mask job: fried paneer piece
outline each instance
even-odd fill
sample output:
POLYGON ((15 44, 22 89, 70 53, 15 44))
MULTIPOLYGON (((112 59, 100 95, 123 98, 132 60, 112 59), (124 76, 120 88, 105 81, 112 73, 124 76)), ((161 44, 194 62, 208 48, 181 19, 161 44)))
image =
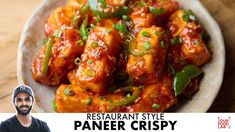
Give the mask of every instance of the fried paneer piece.
POLYGON ((80 87, 75 85, 60 85, 56 92, 56 96, 55 100, 58 112, 117 112, 124 111, 124 107, 118 107, 109 111, 110 106, 115 102, 120 100, 124 98, 125 97, 123 93, 106 94, 105 96, 96 96, 91 93, 88 92, 83 90, 84 89, 80 87))
POLYGON ((72 70, 75 66, 74 60, 83 53, 84 46, 80 45, 77 42, 82 39, 81 38, 77 30, 73 29, 67 29, 65 30, 61 30, 61 34, 60 38, 53 37, 51 42, 53 43, 49 60, 48 64, 45 64, 49 67, 48 68, 46 75, 43 75, 42 70, 43 72, 43 63, 45 59, 47 48, 48 50, 48 44, 44 45, 43 47, 38 53, 32 65, 31 64, 31 69, 32 75, 34 79, 35 80, 44 84, 49 85, 55 86, 65 82, 67 79, 67 75, 68 71, 72 70))
POLYGON ((168 75, 166 74, 162 76, 162 78, 161 82, 157 84, 145 85, 144 84, 143 89, 141 92, 139 101, 138 98, 135 103, 127 107, 126 108, 126 112, 162 112, 169 108, 171 106, 177 103, 177 98, 175 97, 172 85, 172 78, 168 75))
POLYGON ((82 16, 78 16, 79 14, 79 9, 84 6, 87 2, 87 0, 72 0, 68 2, 66 6, 57 8, 58 9, 53 10, 48 19, 45 25, 44 24, 44 29, 47 36, 49 36, 53 35, 54 31, 60 29, 62 27, 71 26, 71 22, 72 22, 75 16, 76 16, 77 18, 82 16))
POLYGON ((173 13, 179 9, 179 3, 175 0, 153 0, 153 3, 150 5, 152 6, 159 10, 162 8, 163 12, 162 10, 162 13, 159 13, 161 14, 156 16, 158 21, 161 21, 162 22, 168 19, 172 13, 173 13))
POLYGON ((109 81, 113 72, 115 68, 116 60, 116 56, 118 53, 120 49, 121 45, 121 39, 119 34, 115 29, 96 26, 90 33, 88 37, 88 38, 84 52, 81 57, 81 62, 78 68, 69 73, 68 77, 71 84, 75 84, 78 85, 85 90, 89 90, 97 94, 101 94, 105 93, 106 89, 106 87, 110 81, 109 81))
POLYGON ((146 1, 132 1, 130 5, 133 7, 133 11, 130 15, 131 18, 134 24, 134 28, 133 29, 135 34, 139 32, 142 28, 145 28, 150 27, 155 24, 156 25, 162 25, 163 22, 167 20, 172 13, 176 11, 179 7, 179 3, 174 0, 156 0, 150 1, 144 0, 146 1), (150 9, 153 10, 158 10, 156 11, 150 11, 150 9))
POLYGON ((168 42, 166 39, 164 31, 160 28, 155 26, 151 26, 153 27, 143 29, 138 33, 137 38, 132 40, 133 41, 129 44, 130 46, 130 56, 129 54, 126 70, 130 77, 131 77, 135 80, 133 81, 143 84, 151 84, 158 83, 160 77, 165 65, 165 61, 167 53, 168 46, 168 42))
POLYGON ((133 30, 133 31, 136 35, 142 28, 146 28, 151 27, 154 23, 154 15, 148 11, 148 6, 147 8, 146 6, 141 8, 137 7, 133 7, 133 11, 130 15, 130 16, 132 20, 134 25, 133 30))
POLYGON ((174 38, 177 38, 178 37, 182 43, 181 49, 181 53, 186 60, 188 62, 199 66, 204 64, 210 60, 211 56, 211 55, 207 48, 205 44, 202 40, 201 33, 202 35, 202 29, 200 25, 198 24, 196 20, 189 20, 192 19, 188 17, 193 17, 191 18, 196 19, 195 16, 186 16, 189 15, 194 15, 182 10, 178 10, 173 14, 171 16, 167 25, 168 25, 168 29, 170 30, 171 34, 174 38))

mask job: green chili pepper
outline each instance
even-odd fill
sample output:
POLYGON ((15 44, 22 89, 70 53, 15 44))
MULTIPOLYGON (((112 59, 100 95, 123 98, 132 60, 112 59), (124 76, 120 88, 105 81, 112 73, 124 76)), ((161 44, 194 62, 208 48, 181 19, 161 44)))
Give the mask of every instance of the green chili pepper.
MULTIPOLYGON (((111 10, 115 10, 114 12, 104 12, 100 11, 99 2, 100 4, 99 0, 88 0, 89 5, 91 9, 94 14, 100 16, 102 18, 117 17, 128 14, 132 11, 131 9, 125 6, 120 6, 116 11, 115 9, 114 5, 113 7, 112 5, 111 8, 114 8, 111 10)), ((107 7, 105 6, 106 7, 102 9, 104 9, 107 7)), ((110 9, 110 5, 109 7, 110 9)))
POLYGON ((77 29, 78 28, 78 24, 80 20, 81 17, 80 17, 76 15, 72 18, 71 23, 71 25, 77 29))
POLYGON ((72 19, 71 21, 71 25, 76 28, 78 28, 78 23, 80 22, 81 18, 82 15, 86 15, 84 14, 87 13, 89 9, 89 4, 87 3, 83 5, 79 10, 79 15, 75 15, 72 19))
POLYGON ((53 38, 48 38, 47 42, 46 43, 47 47, 44 60, 42 66, 42 77, 45 77, 47 75, 48 69, 48 63, 51 56, 51 52, 53 44, 52 39, 53 38))
POLYGON ((189 76, 184 72, 179 72, 175 75, 174 79, 174 83, 173 81, 174 85, 173 83, 174 87, 175 95, 177 96, 182 93, 182 92, 186 86, 190 83, 191 80, 189 76))
POLYGON ((86 4, 82 6, 79 10, 79 14, 80 12, 83 16, 86 12, 87 14, 87 12, 89 9, 89 4, 87 2, 86 4))
POLYGON ((187 10, 189 11, 185 11, 184 16, 183 14, 182 19, 186 22, 192 21, 196 21, 197 19, 197 18, 192 11, 193 10, 187 10))
POLYGON ((190 78, 194 78, 201 74, 202 72, 200 68, 194 65, 188 65, 184 67, 182 71, 183 72, 187 74, 190 78))
POLYGON ((175 75, 173 83, 175 94, 176 96, 180 95, 189 83, 190 83, 191 79, 195 78, 196 77, 202 73, 202 72, 197 66, 193 65, 188 65, 186 66, 179 72, 175 75))
POLYGON ((101 4, 101 5, 104 9, 106 6, 106 0, 98 0, 101 4))
POLYGON ((108 107, 107 108, 108 111, 112 111, 114 109, 118 107, 129 105, 134 102, 135 102, 135 100, 139 97, 141 89, 140 87, 126 87, 119 89, 113 92, 129 91, 127 92, 132 91, 132 95, 128 97, 127 97, 124 99, 120 101, 114 102, 108 107))
POLYGON ((88 31, 86 30, 88 18, 86 17, 83 21, 80 28, 80 35, 81 35, 83 40, 86 40, 88 37, 88 31))
POLYGON ((57 105, 55 101, 56 100, 52 100, 52 107, 56 112, 57 110, 57 105))

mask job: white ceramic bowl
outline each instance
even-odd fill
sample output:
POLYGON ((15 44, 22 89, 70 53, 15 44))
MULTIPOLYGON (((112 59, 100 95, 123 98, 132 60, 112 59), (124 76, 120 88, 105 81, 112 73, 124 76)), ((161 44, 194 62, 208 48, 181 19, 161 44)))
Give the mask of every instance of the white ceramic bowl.
MULTIPOLYGON (((34 91, 36 100, 35 107, 36 112, 54 112, 51 101, 54 99, 56 87, 55 88, 40 84, 33 80, 30 69, 30 67, 37 52, 42 46, 41 39, 45 38, 44 29, 44 25, 51 11, 57 7, 65 5, 68 0, 44 0, 41 4, 34 12, 26 24, 23 31, 20 39, 18 51, 17 66, 17 75, 19 83, 25 84, 31 86, 34 91)), ((220 29, 218 25, 208 12, 202 5, 199 0, 178 0, 182 8, 187 9, 191 9, 198 17, 200 22, 206 29, 211 37, 211 40, 209 44, 213 51, 212 60, 202 68, 205 74, 200 84, 200 90, 193 96, 191 100, 187 100, 182 104, 178 106, 176 112, 206 112, 209 108, 217 95, 222 83, 225 63, 225 51, 223 38, 220 29)))

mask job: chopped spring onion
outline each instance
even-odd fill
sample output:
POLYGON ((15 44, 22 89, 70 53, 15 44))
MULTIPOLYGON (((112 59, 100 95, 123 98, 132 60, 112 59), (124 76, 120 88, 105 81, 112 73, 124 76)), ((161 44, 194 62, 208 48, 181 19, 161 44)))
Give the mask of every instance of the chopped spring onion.
POLYGON ((79 64, 81 61, 82 60, 78 57, 77 57, 74 62, 76 65, 80 65, 79 64))
POLYGON ((122 33, 123 33, 127 32, 127 28, 125 24, 113 24, 113 26, 114 28, 122 33))
POLYGON ((165 42, 163 41, 160 42, 162 48, 165 48, 165 42))
POLYGON ((170 40, 170 44, 173 45, 182 44, 182 40, 180 36, 177 36, 175 37, 170 40))
POLYGON ((143 31, 142 34, 143 37, 150 37, 150 36, 149 32, 145 31, 143 31))
POLYGON ((87 100, 87 105, 91 105, 92 102, 92 98, 90 96, 87 100))
POLYGON ((56 38, 60 38, 63 32, 61 29, 57 29, 59 30, 55 30, 54 34, 56 38))
POLYGON ((106 8, 106 0, 98 0, 101 5, 102 8, 106 8))
POLYGON ((87 62, 88 64, 92 64, 92 60, 88 60, 87 62))
POLYGON ((185 13, 182 17, 182 19, 186 22, 192 21, 196 21, 197 19, 193 12, 191 11, 193 10, 187 10, 189 11, 185 11, 185 13))
POLYGON ((152 108, 156 109, 160 108, 160 105, 159 104, 155 104, 155 102, 152 106, 152 108))
POLYGON ((150 42, 144 42, 144 46, 145 50, 151 49, 150 48, 150 42))
POLYGON ((70 89, 69 87, 66 87, 64 91, 64 95, 67 95, 65 96, 69 95, 70 89))
POLYGON ((194 45, 198 45, 199 44, 199 40, 196 39, 193 41, 194 45))
POLYGON ((163 12, 164 14, 165 9, 164 11, 164 8, 162 8, 158 9, 152 6, 149 6, 149 11, 154 14, 158 16, 160 16, 163 12))
POLYGON ((75 43, 79 46, 83 46, 84 44, 82 40, 79 40, 75 43))

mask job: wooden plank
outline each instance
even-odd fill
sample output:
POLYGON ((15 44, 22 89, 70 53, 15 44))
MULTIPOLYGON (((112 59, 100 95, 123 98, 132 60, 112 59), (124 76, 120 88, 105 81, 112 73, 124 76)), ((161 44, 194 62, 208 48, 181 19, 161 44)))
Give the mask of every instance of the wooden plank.
POLYGON ((14 108, 12 107, 11 98, 12 89, 18 85, 16 74, 16 65, 17 51, 19 39, 22 30, 24 25, 32 12, 36 7, 42 0, 6 0, 8 1, 1 0, 0 3, 0 19, 1 17, 0 26, 0 61, 0 74, 1 72, 0 81, 0 112, 15 112, 14 108))

